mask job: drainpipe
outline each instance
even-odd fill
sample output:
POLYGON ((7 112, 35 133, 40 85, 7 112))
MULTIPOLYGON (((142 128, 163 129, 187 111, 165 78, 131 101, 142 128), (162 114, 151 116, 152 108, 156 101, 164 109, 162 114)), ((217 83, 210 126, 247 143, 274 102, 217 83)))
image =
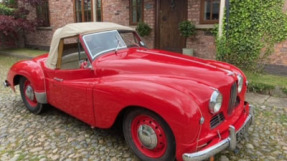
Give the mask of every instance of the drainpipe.
POLYGON ((220 3, 220 7, 219 20, 219 24, 218 35, 220 39, 222 37, 223 25, 224 12, 225 4, 225 0, 221 0, 220 3))

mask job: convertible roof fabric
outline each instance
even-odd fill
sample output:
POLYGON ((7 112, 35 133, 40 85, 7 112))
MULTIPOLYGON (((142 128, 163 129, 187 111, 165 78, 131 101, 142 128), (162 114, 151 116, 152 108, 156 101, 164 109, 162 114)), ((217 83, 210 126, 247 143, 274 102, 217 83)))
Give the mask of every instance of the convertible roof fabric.
POLYGON ((59 28, 54 32, 50 47, 49 56, 48 54, 48 59, 46 62, 46 66, 51 69, 55 69, 56 67, 58 55, 58 50, 59 44, 61 39, 69 37, 76 36, 82 34, 96 33, 98 32, 116 30, 130 30, 135 31, 132 28, 109 22, 87 22, 83 23, 74 23, 68 24, 65 26, 61 28, 59 28))

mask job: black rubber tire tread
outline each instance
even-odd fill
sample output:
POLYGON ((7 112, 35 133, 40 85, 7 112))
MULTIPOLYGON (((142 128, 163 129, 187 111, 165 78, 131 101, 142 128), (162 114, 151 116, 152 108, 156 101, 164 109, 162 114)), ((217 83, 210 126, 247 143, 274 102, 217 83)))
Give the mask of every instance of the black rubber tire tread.
POLYGON ((30 112, 35 114, 39 114, 43 112, 43 104, 37 103, 36 107, 34 107, 30 106, 30 105, 27 101, 25 97, 24 90, 24 84, 27 79, 28 78, 22 77, 20 78, 20 82, 19 84, 21 96, 24 103, 26 107, 30 112))
POLYGON ((166 122, 160 117, 156 114, 155 113, 148 110, 139 108, 140 109, 135 109, 128 112, 126 114, 124 118, 123 125, 123 131, 125 139, 127 143, 139 159, 143 160, 144 161, 174 161, 175 157, 176 145, 174 136, 170 128, 166 122), (143 114, 151 117, 159 123, 163 129, 166 135, 168 144, 167 150, 163 156, 159 158, 151 158, 141 153, 138 149, 133 141, 131 133, 131 125, 132 121, 135 117, 139 115, 143 115, 143 114))

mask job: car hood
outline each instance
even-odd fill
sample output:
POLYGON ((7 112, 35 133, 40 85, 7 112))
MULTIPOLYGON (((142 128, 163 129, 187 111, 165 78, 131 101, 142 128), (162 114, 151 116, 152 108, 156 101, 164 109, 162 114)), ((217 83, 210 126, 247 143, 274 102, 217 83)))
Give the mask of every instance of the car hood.
POLYGON ((110 53, 103 56, 95 60, 93 64, 94 67, 98 76, 105 76, 119 74, 137 74, 149 76, 155 75, 165 77, 173 78, 190 80, 196 83, 213 88, 220 88, 228 85, 235 81, 233 77, 230 70, 218 65, 213 61, 213 64, 207 60, 200 59, 175 53, 165 51, 157 50, 151 50, 143 48, 133 48, 131 49, 122 50, 115 53, 110 53))

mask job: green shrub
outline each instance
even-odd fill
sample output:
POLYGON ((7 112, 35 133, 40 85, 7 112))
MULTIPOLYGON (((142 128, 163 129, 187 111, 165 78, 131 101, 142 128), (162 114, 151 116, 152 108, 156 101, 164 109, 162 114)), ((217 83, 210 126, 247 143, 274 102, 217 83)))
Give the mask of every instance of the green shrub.
POLYGON ((150 26, 147 24, 143 22, 139 22, 136 28, 136 30, 139 34, 140 36, 145 37, 143 36, 148 36, 150 34, 151 30, 150 26))
POLYGON ((179 25, 179 30, 181 34, 181 36, 185 37, 186 38, 187 38, 195 34, 195 25, 190 21, 182 21, 179 25))

